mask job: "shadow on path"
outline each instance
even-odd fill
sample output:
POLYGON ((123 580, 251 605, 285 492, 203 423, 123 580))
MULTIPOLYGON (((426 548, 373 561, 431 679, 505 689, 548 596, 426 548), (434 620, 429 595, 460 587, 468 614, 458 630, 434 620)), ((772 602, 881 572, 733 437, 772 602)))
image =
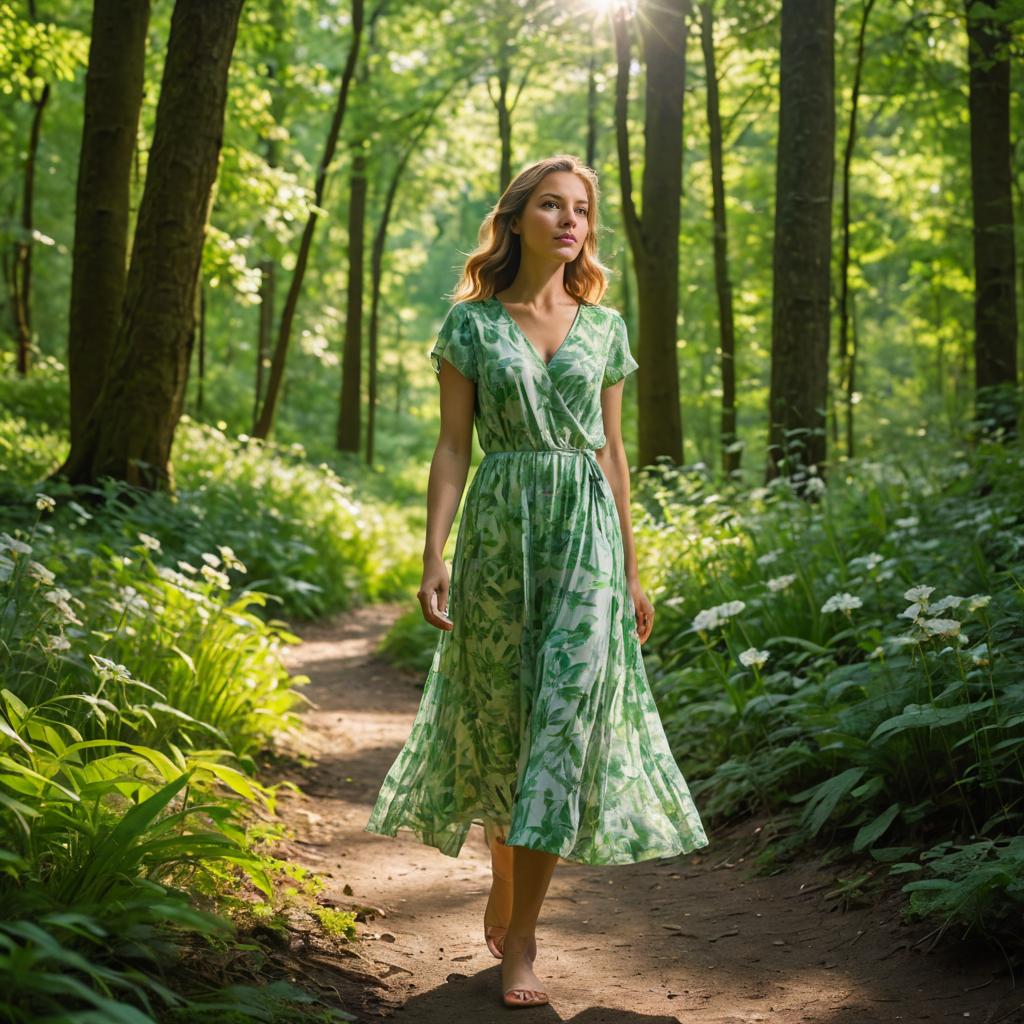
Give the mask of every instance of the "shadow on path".
POLYGON ((711 845, 691 855, 624 866, 597 867, 559 862, 538 925, 536 973, 552 999, 548 1006, 510 1009, 502 1006, 500 965, 484 946, 482 918, 491 876, 482 830, 473 827, 459 858, 448 857, 404 831, 392 839, 362 831, 382 779, 404 741, 422 693, 418 679, 394 670, 374 654, 376 643, 407 605, 377 605, 293 629, 305 642, 287 652, 288 668, 313 680, 305 691, 316 706, 304 713, 306 731, 295 747, 312 765, 286 774, 303 788, 303 796, 282 796, 281 813, 295 831, 284 853, 323 876, 329 904, 345 909, 363 908, 357 949, 363 969, 374 976, 360 1007, 346 1006, 363 1021, 389 1017, 418 1024, 483 1024, 511 1020, 581 1024, 753 1024, 885 1024, 956 1021, 971 1024, 1024 1024, 1024 991, 1014 992, 1003 962, 990 952, 959 949, 923 954, 928 927, 901 924, 898 899, 842 912, 825 898, 845 869, 804 862, 771 877, 754 877, 748 869, 758 842, 756 821, 709 833, 711 845))

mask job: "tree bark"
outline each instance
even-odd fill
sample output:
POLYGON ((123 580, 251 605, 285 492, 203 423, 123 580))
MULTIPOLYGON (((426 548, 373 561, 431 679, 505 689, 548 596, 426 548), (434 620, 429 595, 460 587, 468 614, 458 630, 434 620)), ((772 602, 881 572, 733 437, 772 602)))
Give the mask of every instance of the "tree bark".
POLYGON ((783 0, 781 18, 780 101, 773 270, 772 361, 769 403, 769 456, 765 479, 772 479, 785 471, 801 494, 810 465, 816 466, 820 477, 825 477, 827 447, 826 426, 830 324, 830 286, 831 220, 835 133, 834 90, 834 0, 783 0))
POLYGON ((966 0, 969 53, 969 93, 975 289, 975 414, 984 432, 1004 431, 1009 438, 1017 435, 1017 347, 1016 274, 1011 168, 1009 26, 990 13, 1006 6, 1004 0, 966 0))
POLYGON ((80 437, 73 437, 71 454, 57 474, 77 483, 93 484, 106 475, 147 490, 172 488, 170 451, 184 396, 188 363, 195 332, 195 298, 203 243, 222 140, 229 65, 243 0, 177 0, 173 13, 151 151, 126 284, 123 311, 109 370, 80 437))
POLYGON ((737 428, 734 313, 728 257, 728 237, 725 198, 723 145, 714 39, 714 14, 712 1, 700 4, 702 45, 707 83, 707 113, 710 137, 710 158, 713 192, 713 243, 716 289, 718 301, 721 361, 722 401, 720 436, 722 470, 728 477, 740 469, 741 453, 738 445, 737 428))
MULTIPOLYGON (((851 299, 849 289, 851 214, 850 180, 852 160, 856 142, 860 90, 863 70, 866 29, 875 0, 865 0, 861 13, 847 137, 845 145, 842 172, 842 203, 841 218, 842 246, 840 268, 839 322, 840 328, 838 349, 839 367, 838 390, 842 396, 846 433, 846 455, 853 459, 855 452, 854 421, 854 377, 853 356, 849 343, 851 299)), ((833 438, 837 445, 839 413, 837 409, 833 419, 833 438)))
POLYGON ((382 206, 381 216, 375 234, 371 252, 370 316, 368 334, 368 400, 366 464, 373 465, 378 385, 378 368, 379 308, 381 292, 383 261, 389 223, 401 179, 411 155, 416 151, 422 137, 433 122, 437 110, 442 102, 446 99, 455 83, 439 95, 427 115, 423 117, 418 128, 412 135, 401 154, 392 174, 382 206))
MULTIPOLYGON (((26 154, 22 188, 21 230, 19 239, 14 243, 11 276, 11 296, 16 348, 16 370, 21 377, 27 375, 30 369, 32 337, 32 282, 34 231, 34 189, 37 158, 43 115, 50 96, 50 85, 47 81, 42 87, 39 96, 32 100, 33 111, 26 154)), ((37 19, 35 0, 28 0, 29 17, 34 23, 37 19)))
POLYGON ((677 351, 678 293, 678 248, 683 148, 683 99, 686 71, 686 33, 691 0, 647 0, 638 7, 637 19, 647 71, 645 90, 645 138, 647 142, 641 188, 642 213, 638 213, 633 201, 628 132, 628 101, 630 45, 624 7, 616 7, 613 16, 617 63, 616 98, 616 133, 624 223, 637 279, 638 463, 644 467, 663 457, 681 465, 683 458, 677 351))
POLYGON ((99 395, 111 357, 120 320, 126 280, 132 168, 144 83, 145 49, 150 10, 149 0, 95 0, 85 89, 83 125, 77 182, 68 342, 71 438, 81 437, 87 417, 99 395))
POLYGON ((337 102, 325 145, 325 149, 317 170, 313 206, 310 210, 301 240, 289 289, 285 301, 269 375, 266 397, 253 432, 254 436, 266 439, 272 429, 290 341, 292 328, 307 266, 318 217, 318 209, 322 206, 328 169, 334 157, 341 128, 344 120, 350 88, 359 54, 363 27, 363 0, 352 0, 352 23, 353 37, 344 68, 337 102))
POLYGON ((349 268, 345 325, 342 359, 342 375, 339 413, 336 437, 336 448, 341 451, 356 452, 360 451, 361 406, 362 334, 363 315, 365 227, 367 185, 365 143, 360 139, 355 143, 350 174, 350 196, 348 210, 348 240, 347 255, 349 268))

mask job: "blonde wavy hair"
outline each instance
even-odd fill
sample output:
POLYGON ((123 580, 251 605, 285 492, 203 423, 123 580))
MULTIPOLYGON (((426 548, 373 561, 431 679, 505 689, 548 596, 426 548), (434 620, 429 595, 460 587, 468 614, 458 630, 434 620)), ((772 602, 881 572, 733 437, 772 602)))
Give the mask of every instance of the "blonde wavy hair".
POLYGON ((565 290, 580 303, 599 303, 608 287, 607 270, 598 257, 598 181, 595 171, 573 155, 561 154, 539 161, 522 170, 511 182, 480 226, 477 247, 468 255, 458 283, 448 297, 453 303, 488 298, 510 286, 518 271, 521 257, 521 237, 510 230, 512 220, 521 214, 534 191, 548 173, 562 171, 574 173, 583 182, 588 198, 588 231, 580 252, 564 269, 565 290))

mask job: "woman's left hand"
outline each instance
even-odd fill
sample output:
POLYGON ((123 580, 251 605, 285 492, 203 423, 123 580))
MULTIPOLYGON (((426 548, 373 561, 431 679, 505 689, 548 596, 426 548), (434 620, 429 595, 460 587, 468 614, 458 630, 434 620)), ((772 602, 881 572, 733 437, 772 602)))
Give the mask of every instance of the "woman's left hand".
POLYGON ((653 628, 654 616, 654 608, 641 587, 639 581, 633 581, 629 583, 629 588, 636 612, 636 625, 639 641, 642 645, 648 638, 653 628))

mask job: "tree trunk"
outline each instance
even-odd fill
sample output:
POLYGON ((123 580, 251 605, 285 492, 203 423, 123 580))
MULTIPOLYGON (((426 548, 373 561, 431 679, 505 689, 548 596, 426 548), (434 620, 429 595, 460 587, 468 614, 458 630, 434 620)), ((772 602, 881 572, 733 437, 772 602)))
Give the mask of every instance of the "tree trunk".
POLYGON ((1016 436, 1018 412, 1015 388, 1017 380, 1017 330, 1014 227, 1011 178, 1009 26, 990 13, 1006 6, 1005 0, 966 0, 969 47, 969 94, 975 286, 975 392, 976 416, 985 432, 1005 431, 1007 436, 1016 436))
POLYGON ((89 413, 99 395, 115 343, 124 298, 131 205, 132 164, 143 92, 146 42, 150 8, 149 0, 95 0, 88 68, 85 81, 84 114, 77 183, 69 319, 68 350, 71 438, 81 437, 89 413))
POLYGON ((383 203, 381 216, 374 238, 371 254, 371 275, 370 318, 368 336, 368 405, 366 459, 367 465, 373 465, 378 386, 378 361, 379 310, 382 276, 383 259, 389 223, 400 181, 412 153, 416 151, 422 137, 433 122, 437 110, 442 102, 446 99, 455 83, 440 94, 416 131, 412 135, 400 156, 391 178, 383 203))
POLYGON ((664 456, 680 465, 683 460, 683 440, 680 407, 677 351, 678 291, 678 248, 683 146, 683 99, 686 69, 686 33, 691 0, 647 0, 639 6, 637 18, 647 71, 645 94, 645 137, 647 143, 641 189, 642 217, 633 202, 628 133, 628 100, 630 49, 625 8, 617 7, 613 14, 617 64, 616 99, 616 132, 624 222, 637 278, 638 465, 645 466, 664 456))
POLYGON ((252 435, 265 439, 269 436, 276 412, 277 401, 282 383, 293 323, 302 287, 318 217, 317 209, 322 206, 328 169, 334 157, 338 139, 345 115, 350 88, 358 57, 363 27, 363 0, 352 0, 352 41, 344 68, 337 102, 326 142, 323 156, 318 167, 315 186, 314 205, 310 210, 301 240, 289 289, 285 301, 269 375, 266 398, 252 435))
MULTIPOLYGON (((50 96, 50 85, 47 81, 42 87, 39 96, 32 101, 33 112, 26 155, 22 187, 21 235, 14 245, 11 278, 11 296, 16 348, 16 371, 23 377, 29 372, 31 360, 32 328, 32 268, 34 237, 34 188, 37 158, 43 114, 50 96)), ((37 19, 35 0, 28 0, 29 17, 34 23, 37 19)))
POLYGON ((715 275, 719 314, 721 362, 722 400, 720 435, 722 468, 727 477, 739 471, 741 458, 737 434, 735 351, 735 335, 732 292, 728 259, 728 238, 725 199, 723 146, 714 38, 714 20, 713 3, 707 0, 700 5, 701 19, 701 35, 707 84, 707 112, 710 136, 710 156, 713 192, 713 242, 715 275))
POLYGON ((834 0, 783 0, 781 18, 780 95, 773 274, 772 360, 769 405, 770 417, 767 480, 786 472, 801 493, 809 466, 816 466, 822 479, 826 473, 828 381, 831 219, 835 129, 834 96, 834 0))
POLYGON ((366 197, 367 191, 365 143, 360 139, 355 143, 350 175, 350 196, 348 212, 348 267, 347 302, 342 360, 342 375, 336 445, 339 451, 359 452, 360 448, 363 297, 366 197))
MULTIPOLYGON (((839 365, 838 388, 843 400, 846 425, 846 453, 851 459, 854 455, 853 378, 852 358, 849 352, 850 306, 849 282, 851 215, 850 180, 852 160, 856 142, 859 98, 864 61, 865 37, 868 22, 875 0, 865 0, 861 14, 848 129, 842 168, 842 200, 841 221, 842 243, 840 273, 839 323, 840 327, 838 350, 839 365)), ((833 440, 838 443, 839 410, 836 410, 833 420, 833 440)))
MULTIPOLYGON (((257 333, 252 429, 254 433, 264 395, 264 372, 271 346, 274 326, 277 271, 275 260, 269 256, 259 261, 260 279, 260 306, 257 333)), ((273 35, 273 43, 267 65, 267 88, 271 95, 270 111, 273 125, 284 124, 285 110, 285 94, 280 83, 279 70, 290 57, 289 42, 285 3, 281 0, 272 0, 268 21, 273 35)), ((268 167, 274 168, 279 165, 279 143, 272 130, 264 140, 264 152, 268 167)))
POLYGON ((94 484, 105 475, 145 489, 171 488, 170 451, 184 396, 190 351, 195 329, 195 301, 204 236, 221 147, 229 65, 243 0, 177 0, 173 13, 151 151, 126 284, 124 306, 110 367, 98 398, 79 437, 73 437, 71 453, 58 474, 76 483, 94 484))

